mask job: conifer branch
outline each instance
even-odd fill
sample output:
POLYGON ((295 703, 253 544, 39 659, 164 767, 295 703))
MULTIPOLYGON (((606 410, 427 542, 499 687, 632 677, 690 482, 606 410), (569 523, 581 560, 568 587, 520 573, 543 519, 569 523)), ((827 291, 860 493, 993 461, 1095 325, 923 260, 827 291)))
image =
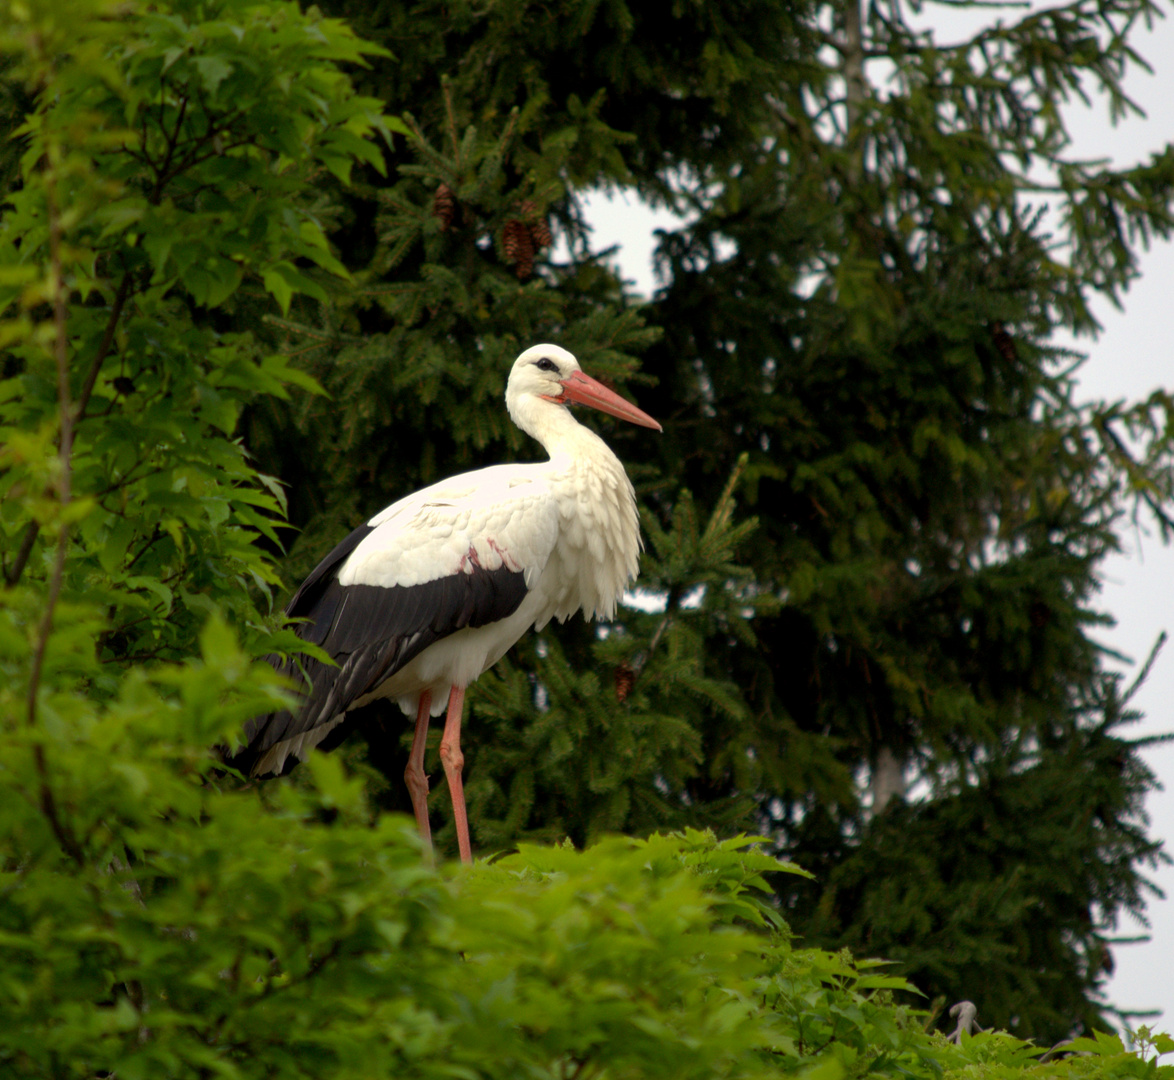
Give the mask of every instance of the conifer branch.
POLYGON ((1159 654, 1169 637, 1164 629, 1159 635, 1140 671, 1122 697, 1121 702, 1122 706, 1126 705, 1135 695, 1148 678, 1159 654))

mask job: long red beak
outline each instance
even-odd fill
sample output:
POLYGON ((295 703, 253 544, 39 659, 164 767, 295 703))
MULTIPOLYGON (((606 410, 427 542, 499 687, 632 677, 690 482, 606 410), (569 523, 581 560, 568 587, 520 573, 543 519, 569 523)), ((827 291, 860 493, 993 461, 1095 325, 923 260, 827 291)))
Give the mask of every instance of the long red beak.
POLYGON ((564 391, 558 400, 561 404, 568 401, 589 406, 608 414, 640 426, 663 432, 662 425, 638 408, 594 379, 577 370, 561 382, 564 391))

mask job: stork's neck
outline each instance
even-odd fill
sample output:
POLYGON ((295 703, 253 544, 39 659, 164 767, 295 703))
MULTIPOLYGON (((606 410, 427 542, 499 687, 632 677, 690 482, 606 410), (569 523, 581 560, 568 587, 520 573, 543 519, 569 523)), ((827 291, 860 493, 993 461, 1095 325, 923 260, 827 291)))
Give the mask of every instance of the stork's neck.
POLYGON ((511 415, 518 427, 540 443, 553 460, 568 454, 575 460, 590 459, 601 455, 614 459, 614 454, 600 437, 577 421, 568 407, 531 395, 524 395, 512 404, 511 415))

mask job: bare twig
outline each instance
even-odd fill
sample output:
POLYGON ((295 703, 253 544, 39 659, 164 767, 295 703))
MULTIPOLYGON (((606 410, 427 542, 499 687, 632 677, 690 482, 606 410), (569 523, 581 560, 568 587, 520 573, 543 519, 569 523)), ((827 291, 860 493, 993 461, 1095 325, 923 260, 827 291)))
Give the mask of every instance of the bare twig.
POLYGON ((37 536, 39 532, 39 524, 32 520, 26 528, 25 534, 15 560, 12 566, 5 576, 6 587, 12 588, 18 582, 31 553, 37 536))
POLYGON ((158 525, 156 525, 151 536, 143 547, 139 551, 125 568, 125 572, 129 573, 138 561, 163 535, 162 531, 158 525))
POLYGON ((84 856, 71 831, 63 823, 58 812, 52 789, 48 782, 48 772, 43 746, 37 743, 33 748, 34 759, 41 785, 40 796, 41 808, 63 850, 79 865, 84 862, 84 856))
POLYGON ((304 984, 314 978, 327 964, 338 956, 342 949, 342 941, 336 940, 325 953, 313 959, 305 972, 298 976, 289 976, 286 981, 275 986, 271 979, 263 988, 259 997, 263 999, 304 984))
POLYGON ((119 320, 130 293, 131 279, 131 271, 126 271, 123 276, 116 294, 104 332, 80 393, 77 405, 73 412, 74 420, 79 421, 83 418, 103 363, 111 348, 119 320))
POLYGON ((456 125, 450 83, 445 78, 442 87, 450 136, 453 147, 454 168, 459 172, 461 167, 460 154, 460 145, 456 125))
MULTIPOLYGON (((71 423, 62 423, 61 439, 63 446, 68 426, 71 454, 72 446, 72 434, 75 424, 85 418, 85 412, 103 363, 112 346, 118 322, 130 294, 131 276, 129 271, 124 274, 118 289, 104 333, 81 390, 77 404, 71 411, 71 423)), ((13 564, 5 576, 5 585, 10 588, 19 582, 32 551, 40 529, 39 523, 32 521, 27 525, 24 537, 13 564)), ((65 351, 67 344, 64 326, 64 291, 58 293, 55 314, 57 321, 57 349, 59 354, 65 351)), ((60 241, 59 226, 56 240, 51 237, 51 246, 60 241)), ((58 251, 55 273, 60 271, 58 251)), ((61 283, 59 278, 55 278, 55 288, 61 283)), ((65 390, 68 402, 68 381, 65 390)))

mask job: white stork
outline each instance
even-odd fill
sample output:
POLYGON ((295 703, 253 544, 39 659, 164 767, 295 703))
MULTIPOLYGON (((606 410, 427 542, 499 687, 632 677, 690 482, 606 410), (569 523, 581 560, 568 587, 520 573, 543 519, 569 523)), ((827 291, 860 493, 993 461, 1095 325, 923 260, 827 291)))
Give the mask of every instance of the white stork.
MULTIPOLYGON (((303 663, 311 683, 299 708, 262 717, 245 725, 247 744, 234 758, 239 765, 252 761, 252 775, 283 772, 288 757, 301 758, 346 718, 347 711, 381 698, 392 698, 417 723, 405 776, 421 835, 430 843, 424 752, 430 716, 448 710, 439 752, 451 793, 461 859, 472 861, 462 782, 461 725, 465 687, 500 659, 525 632, 582 610, 587 618, 613 616, 618 599, 636 574, 641 543, 634 490, 619 460, 598 435, 576 422, 567 403, 585 404, 640 426, 663 430, 655 420, 581 371, 577 358, 561 347, 544 343, 525 350, 513 365, 504 398, 512 420, 550 454, 545 463, 499 465, 450 478, 399 500, 356 529, 321 561, 289 603, 286 614, 304 620, 297 632, 330 654, 337 667, 309 659, 303 663)), ((287 661, 281 670, 294 674, 293 662, 287 661)))

